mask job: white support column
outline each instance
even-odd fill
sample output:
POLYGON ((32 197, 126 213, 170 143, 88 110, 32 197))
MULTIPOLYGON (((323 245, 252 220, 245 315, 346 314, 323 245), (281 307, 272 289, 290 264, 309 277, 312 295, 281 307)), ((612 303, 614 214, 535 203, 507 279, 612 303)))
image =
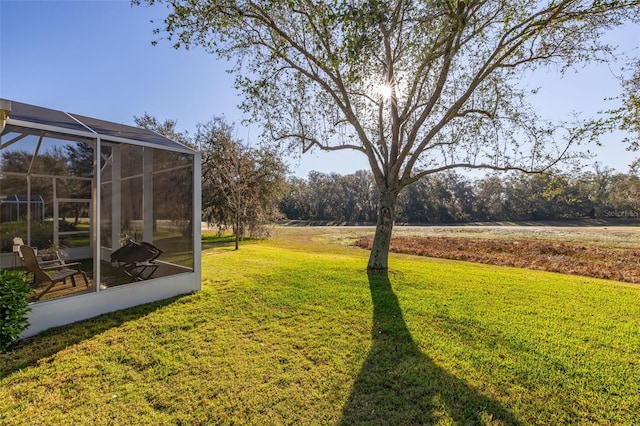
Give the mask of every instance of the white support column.
POLYGON ((112 251, 118 249, 120 246, 120 242, 122 209, 121 186, 121 148, 119 144, 112 146, 111 160, 112 164, 111 171, 111 214, 112 221, 111 226, 111 247, 112 251))
POLYGON ((143 241, 153 242, 154 215, 153 214, 153 148, 144 147, 143 150, 143 241))
MULTIPOLYGON (((27 174, 27 187, 26 202, 27 234, 27 245, 33 245, 31 238, 31 174, 27 174)), ((20 212, 19 207, 20 203, 19 196, 17 196, 18 211, 18 215, 17 220, 20 218, 19 214, 20 212)))
POLYGON ((54 248, 59 249, 59 206, 57 194, 57 179, 55 176, 52 180, 53 192, 52 190, 53 196, 53 244, 54 248))
POLYGON ((100 292, 101 272, 101 230, 103 225, 101 219, 101 177, 100 157, 101 155, 101 140, 99 136, 96 139, 96 143, 93 160, 94 179, 92 181, 92 190, 93 210, 92 215, 97 225, 93 227, 93 231, 90 239, 95 242, 92 252, 93 260, 93 271, 94 275, 93 279, 96 292, 100 292))
POLYGON ((201 199, 202 195, 201 182, 201 156, 199 152, 194 153, 193 166, 193 210, 193 234, 194 238, 193 242, 194 264, 194 271, 195 275, 193 291, 201 290, 201 231, 202 203, 201 199))

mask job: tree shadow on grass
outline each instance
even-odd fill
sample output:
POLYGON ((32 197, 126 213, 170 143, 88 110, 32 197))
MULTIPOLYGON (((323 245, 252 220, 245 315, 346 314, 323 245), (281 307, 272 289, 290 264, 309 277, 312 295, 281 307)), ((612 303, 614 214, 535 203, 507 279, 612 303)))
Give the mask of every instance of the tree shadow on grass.
POLYGON ((374 309, 372 333, 372 346, 357 378, 345 407, 339 425, 421 425, 438 423, 449 418, 456 424, 484 424, 494 422, 499 424, 516 425, 521 424, 514 415, 495 400, 483 395, 463 380, 448 373, 422 353, 414 341, 405 323, 397 297, 393 291, 388 275, 370 275, 369 281, 374 309))
POLYGON ((41 359, 51 356, 68 347, 81 342, 127 322, 143 317, 159 309, 169 305, 186 296, 186 294, 105 314, 93 318, 63 326, 52 328, 34 336, 17 341, 5 352, 0 352, 0 380, 19 370, 36 364, 41 359))

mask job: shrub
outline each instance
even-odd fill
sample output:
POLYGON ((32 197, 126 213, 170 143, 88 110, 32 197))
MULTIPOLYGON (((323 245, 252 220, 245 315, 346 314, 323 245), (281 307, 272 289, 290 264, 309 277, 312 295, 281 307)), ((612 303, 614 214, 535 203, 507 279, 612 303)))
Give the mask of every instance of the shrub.
MULTIPOLYGON (((13 237, 22 237, 25 243, 27 243, 27 222, 7 222, 0 224, 0 229, 1 251, 7 253, 11 253, 13 246, 13 237)), ((31 246, 39 248, 45 248, 50 246, 53 235, 53 225, 51 222, 41 223, 37 221, 31 221, 31 246)))
POLYGON ((31 309, 28 303, 27 298, 31 291, 27 277, 23 272, 0 269, 0 352, 6 350, 9 346, 29 325, 26 315, 31 309))

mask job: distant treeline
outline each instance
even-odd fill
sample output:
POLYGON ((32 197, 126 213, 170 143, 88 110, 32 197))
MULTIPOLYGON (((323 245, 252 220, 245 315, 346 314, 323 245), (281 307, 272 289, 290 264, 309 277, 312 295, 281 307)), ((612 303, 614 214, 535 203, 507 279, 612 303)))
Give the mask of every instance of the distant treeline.
MULTIPOLYGON (((515 173, 490 175, 479 179, 472 179, 454 172, 449 172, 431 175, 405 189, 399 196, 396 223, 420 224, 507 221, 538 221, 589 218, 618 219, 640 219, 640 173, 634 168, 627 174, 597 167, 593 171, 535 175, 515 173)), ((312 171, 306 179, 294 177, 289 178, 290 191, 280 204, 280 211, 290 220, 302 220, 365 223, 376 222, 377 193, 371 172, 361 171, 349 175, 329 174, 312 171)))

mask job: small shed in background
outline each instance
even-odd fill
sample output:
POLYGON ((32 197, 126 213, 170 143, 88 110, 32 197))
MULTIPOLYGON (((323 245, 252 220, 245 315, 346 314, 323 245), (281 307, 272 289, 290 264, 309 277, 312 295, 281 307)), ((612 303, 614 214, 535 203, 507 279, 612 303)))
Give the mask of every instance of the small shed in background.
POLYGON ((44 222, 44 199, 39 195, 31 195, 29 202, 26 195, 11 194, 7 195, 0 194, 0 222, 9 222, 18 221, 21 215, 25 217, 29 209, 34 218, 39 218, 40 221, 44 222))

